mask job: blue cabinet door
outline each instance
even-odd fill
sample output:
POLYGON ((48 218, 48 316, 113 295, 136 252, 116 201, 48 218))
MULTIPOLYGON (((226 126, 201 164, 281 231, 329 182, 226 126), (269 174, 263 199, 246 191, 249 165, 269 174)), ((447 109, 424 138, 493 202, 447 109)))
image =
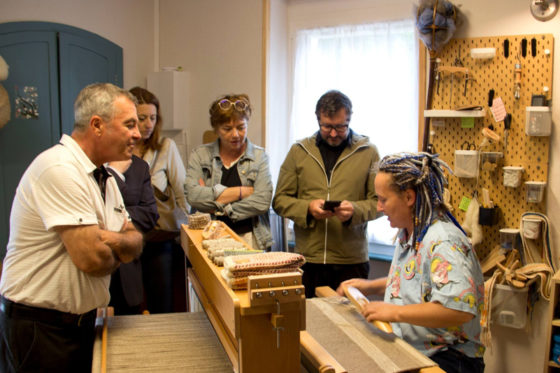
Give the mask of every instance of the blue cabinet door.
POLYGON ((0 82, 9 94, 11 109, 11 120, 0 131, 0 255, 3 256, 9 232, 9 213, 16 188, 24 171, 37 154, 51 146, 60 137, 59 98, 56 33, 22 32, 15 34, 0 35, 0 53, 9 66, 9 75, 6 81, 0 82))
POLYGON ((11 207, 16 188, 23 173, 32 160, 42 151, 58 142, 62 133, 71 134, 73 126, 73 103, 79 91, 88 84, 96 82, 110 82, 122 87, 122 49, 115 44, 95 34, 69 26, 43 22, 12 22, 0 24, 0 54, 10 67, 8 80, 0 82, 6 89, 10 97, 11 119, 0 131, 0 259, 4 257, 9 235, 9 219, 11 207))
POLYGON ((107 40, 92 34, 86 35, 81 35, 59 32, 59 43, 60 89, 62 132, 68 134, 72 132, 74 122, 73 103, 80 90, 88 84, 99 82, 109 82, 122 87, 122 49, 107 40))

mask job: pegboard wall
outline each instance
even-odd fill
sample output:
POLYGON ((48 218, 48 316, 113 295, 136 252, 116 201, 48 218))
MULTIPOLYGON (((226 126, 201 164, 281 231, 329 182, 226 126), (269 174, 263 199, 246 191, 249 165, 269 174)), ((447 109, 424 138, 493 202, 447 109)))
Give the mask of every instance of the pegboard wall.
POLYGON ((439 73, 439 82, 434 81, 432 110, 452 110, 464 106, 481 106, 485 111, 485 117, 474 118, 474 127, 467 128, 472 119, 458 118, 453 116, 432 118, 430 142, 436 152, 455 171, 455 150, 472 143, 482 152, 502 152, 504 156, 493 171, 479 166, 478 178, 448 177, 454 216, 463 223, 465 212, 458 208, 464 196, 471 199, 475 190, 482 205, 482 188, 489 189, 490 198, 499 209, 495 225, 483 226, 483 241, 476 249, 481 260, 499 243, 499 228, 519 228, 521 215, 527 211, 545 212, 546 189, 541 203, 527 202, 525 181, 548 181, 549 136, 529 136, 525 134, 526 107, 531 105, 532 95, 545 95, 549 101, 552 95, 553 35, 541 34, 458 39, 453 39, 435 56, 440 59, 439 66, 463 66, 469 71, 465 89, 466 74, 439 73), (501 98, 507 112, 512 115, 511 125, 507 138, 507 146, 504 145, 504 122, 496 122, 489 106, 489 90, 494 90, 494 98, 501 98), (515 188, 504 186, 502 166, 520 166, 524 168, 521 185, 515 188), (490 59, 472 59, 470 50, 474 48, 496 48, 495 56, 490 59), (514 95, 515 63, 521 64, 521 80, 518 100, 514 95), (481 131, 489 126, 501 139, 488 143, 481 131), (509 56, 504 55, 504 41, 509 45, 509 56))

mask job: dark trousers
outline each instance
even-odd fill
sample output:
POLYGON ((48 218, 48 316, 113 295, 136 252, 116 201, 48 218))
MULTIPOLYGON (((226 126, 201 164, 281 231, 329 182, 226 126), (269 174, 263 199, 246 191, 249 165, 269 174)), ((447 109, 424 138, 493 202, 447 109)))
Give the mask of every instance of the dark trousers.
POLYGON ((364 263, 354 264, 327 264, 305 263, 301 268, 303 271, 302 281, 305 288, 305 292, 306 298, 310 298, 315 297, 315 287, 328 286, 335 290, 336 290, 342 281, 354 278, 368 278, 369 270, 370 266, 368 261, 364 263))
POLYGON ((447 373, 483 373, 485 366, 483 358, 471 358, 456 350, 451 348, 447 350, 438 352, 429 358, 435 362, 447 373))
POLYGON ((93 347, 95 336, 95 327, 96 309, 80 316, 64 313, 58 311, 26 306, 2 298, 0 305, 0 371, 4 373, 21 372, 91 372, 93 347))
POLYGON ((186 311, 185 268, 185 255, 180 245, 173 240, 158 242, 146 242, 141 258, 144 288, 146 296, 146 302, 147 310, 151 313, 159 313, 182 312, 186 311))
POLYGON ((119 269, 111 275, 110 292, 111 297, 109 305, 113 307, 115 315, 127 315, 142 314, 141 303, 136 305, 129 305, 124 294, 120 276, 119 269))

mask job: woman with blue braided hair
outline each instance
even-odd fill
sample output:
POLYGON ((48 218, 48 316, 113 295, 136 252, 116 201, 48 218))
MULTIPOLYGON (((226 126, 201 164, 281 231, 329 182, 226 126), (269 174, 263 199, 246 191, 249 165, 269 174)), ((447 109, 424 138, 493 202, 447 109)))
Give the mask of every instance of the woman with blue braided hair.
POLYGON ((392 227, 399 228, 393 260, 387 277, 373 280, 353 279, 343 282, 337 291, 342 295, 344 286, 353 286, 366 295, 384 295, 384 300, 371 302, 364 307, 362 312, 368 321, 380 320, 391 323, 394 333, 439 364, 447 372, 484 372, 483 356, 485 348, 480 341, 480 318, 484 300, 484 283, 479 261, 465 234, 445 205, 443 199, 444 188, 447 183, 443 169, 451 170, 437 155, 426 153, 401 153, 384 157, 379 164, 375 184, 378 199, 377 210, 386 214, 392 227))

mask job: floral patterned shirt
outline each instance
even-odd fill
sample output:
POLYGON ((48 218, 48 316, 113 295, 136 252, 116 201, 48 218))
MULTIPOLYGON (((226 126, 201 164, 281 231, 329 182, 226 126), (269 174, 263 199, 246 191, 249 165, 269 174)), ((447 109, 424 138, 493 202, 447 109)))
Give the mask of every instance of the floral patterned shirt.
POLYGON ((410 240, 404 243, 405 237, 404 231, 400 231, 388 278, 384 301, 398 305, 417 304, 423 302, 437 302, 448 308, 463 311, 476 315, 471 321, 462 325, 444 328, 430 328, 404 323, 392 323, 394 332, 421 352, 428 356, 451 347, 470 357, 482 357, 485 349, 480 340, 480 317, 484 303, 484 281, 479 261, 465 235, 450 221, 437 220, 432 223, 416 251, 410 240))

